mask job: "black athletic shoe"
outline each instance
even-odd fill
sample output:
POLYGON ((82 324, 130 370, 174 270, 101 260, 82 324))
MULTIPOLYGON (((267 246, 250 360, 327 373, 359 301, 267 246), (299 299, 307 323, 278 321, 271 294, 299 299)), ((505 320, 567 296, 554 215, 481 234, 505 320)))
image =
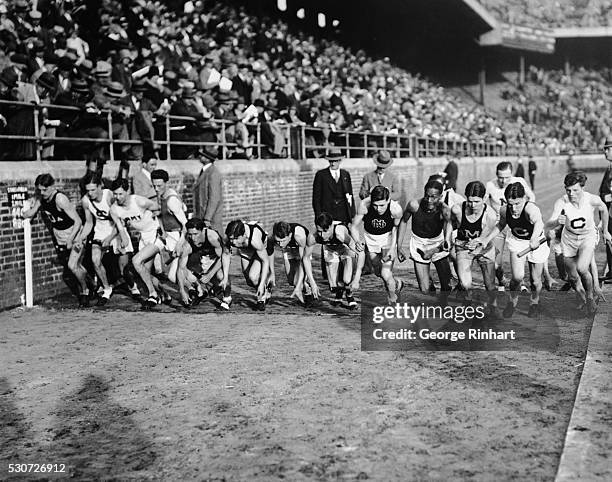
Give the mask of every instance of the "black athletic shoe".
POLYGON ((145 307, 150 308, 154 307, 160 304, 161 304, 161 300, 159 297, 155 296, 150 296, 145 300, 144 305, 145 307))
POLYGON ((346 299, 348 306, 349 309, 356 309, 358 305, 356 301, 352 295, 348 294, 347 293, 346 299))
POLYGON ((95 304, 98 306, 103 306, 107 304, 109 300, 109 298, 103 297, 103 296, 99 298, 97 303, 95 304))
POLYGON ((513 314, 515 310, 515 308, 512 302, 508 302, 508 303, 505 308, 504 307, 503 314, 504 318, 510 318, 513 314))
POLYGON ((537 318, 540 314, 541 310, 539 304, 531 304, 529 308, 527 316, 531 318, 537 318))
POLYGON ((78 298, 78 303, 79 307, 83 307, 83 308, 91 306, 90 305, 90 299, 89 294, 80 294, 78 298))
POLYGON ((343 288, 336 288, 335 291, 335 299, 331 301, 332 306, 337 306, 341 304, 344 292, 343 288))
POLYGON ((266 307, 266 302, 262 300, 261 301, 257 301, 255 309, 257 310, 255 311, 265 311, 266 307))
POLYGON ((304 305, 308 307, 309 306, 311 306, 314 300, 314 298, 312 294, 305 294, 304 297, 304 305))
POLYGON ((570 283, 569 282, 565 282, 563 286, 558 290, 564 292, 571 290, 570 289, 572 288, 570 283))

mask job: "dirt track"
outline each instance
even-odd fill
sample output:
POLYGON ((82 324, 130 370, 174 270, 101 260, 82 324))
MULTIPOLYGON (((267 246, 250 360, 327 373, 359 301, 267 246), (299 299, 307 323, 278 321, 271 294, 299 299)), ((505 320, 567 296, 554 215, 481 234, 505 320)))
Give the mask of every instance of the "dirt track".
MULTIPOLYGON (((241 279, 236 282, 239 301, 231 313, 217 313, 206 303, 195 313, 164 307, 162 312, 141 312, 129 301, 117 295, 106 310, 62 310, 58 301, 29 312, 17 310, 0 314, 0 351, 4 368, 0 383, 0 479, 8 478, 7 463, 66 463, 69 474, 78 479, 234 480, 321 479, 426 480, 551 480, 554 476, 573 403, 591 322, 573 315, 574 297, 554 298, 555 315, 564 320, 560 347, 555 353, 469 352, 394 353, 360 351, 360 321, 358 315, 331 307, 326 303, 307 312, 293 304, 279 275, 280 290, 266 314, 252 312, 241 279)), ((379 289, 379 281, 368 276, 363 289, 379 289)))

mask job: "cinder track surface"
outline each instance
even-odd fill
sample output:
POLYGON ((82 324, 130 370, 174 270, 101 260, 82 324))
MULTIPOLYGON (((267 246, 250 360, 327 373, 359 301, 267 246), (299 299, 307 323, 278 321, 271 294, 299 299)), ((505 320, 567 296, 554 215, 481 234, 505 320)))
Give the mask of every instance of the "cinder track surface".
MULTIPOLYGON (((103 309, 76 310, 70 298, 57 299, 30 311, 16 310, 0 314, 0 353, 3 369, 0 380, 0 479, 10 478, 8 463, 64 463, 75 479, 142 480, 323 480, 352 479, 399 480, 553 480, 557 470, 581 372, 592 322, 575 311, 575 295, 548 294, 544 302, 552 316, 559 321, 561 342, 554 352, 361 352, 359 314, 331 306, 327 300, 307 310, 294 304, 279 267, 275 297, 265 313, 252 312, 253 295, 233 268, 236 301, 230 313, 220 313, 208 302, 189 312, 165 306, 158 311, 143 312, 130 300, 118 295, 103 309)), ((560 178, 537 191, 545 216, 562 192, 560 178)), ((379 279, 364 277, 363 290, 382 290, 379 279)), ((413 281, 413 270, 405 262, 398 271, 405 280, 413 281)), ((516 323, 527 323, 525 298, 519 306, 516 323)))

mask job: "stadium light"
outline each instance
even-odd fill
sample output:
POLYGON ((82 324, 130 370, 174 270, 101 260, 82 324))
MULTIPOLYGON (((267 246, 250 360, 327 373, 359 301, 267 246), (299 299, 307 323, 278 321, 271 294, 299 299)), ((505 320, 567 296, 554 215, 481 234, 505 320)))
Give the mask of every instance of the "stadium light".
POLYGON ((281 11, 285 12, 287 9, 287 0, 277 0, 277 8, 281 11))
POLYGON ((304 8, 300 8, 297 12, 296 14, 298 19, 304 19, 305 17, 305 12, 304 8))
POLYGON ((322 28, 324 28, 326 25, 326 19, 325 14, 321 13, 318 13, 318 26, 322 28))
POLYGON ((332 22, 332 26, 334 27, 338 27, 340 23, 339 20, 335 19, 332 22))

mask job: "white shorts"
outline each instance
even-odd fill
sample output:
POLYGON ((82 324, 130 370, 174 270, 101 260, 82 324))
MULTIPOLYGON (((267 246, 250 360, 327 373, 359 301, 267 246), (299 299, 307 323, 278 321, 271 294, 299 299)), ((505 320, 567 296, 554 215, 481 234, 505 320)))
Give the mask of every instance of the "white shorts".
POLYGON ((573 234, 564 229, 561 236, 560 244, 564 257, 576 257, 580 248, 590 248, 594 250, 598 243, 598 231, 593 231, 592 233, 580 235, 573 234))
POLYGON ((55 238, 57 245, 66 247, 69 238, 72 231, 72 227, 64 230, 58 230, 54 228, 53 229, 53 234, 55 238))
POLYGON ((349 249, 343 245, 338 249, 331 249, 327 246, 323 244, 323 253, 325 262, 330 263, 337 263, 343 260, 354 258, 355 254, 349 249))
MULTIPOLYGON (((547 263, 550 253, 550 249, 547 243, 544 243, 535 250, 529 252, 526 256, 528 262, 538 264, 547 263)), ((530 244, 529 240, 517 239, 511 232, 506 239, 508 250, 512 253, 518 253, 529 248, 530 244)))
POLYGON ((169 231, 171 232, 166 232, 165 247, 165 249, 169 252, 173 252, 175 249, 180 239, 180 232, 178 231, 169 231))
POLYGON ((371 234, 364 230, 364 240, 369 252, 372 253, 380 253, 384 250, 388 251, 391 247, 393 243, 393 237, 394 231, 378 235, 374 234, 371 234))
POLYGON ((200 263, 201 271, 202 275, 206 275, 219 258, 216 257, 204 256, 200 256, 200 263))
POLYGON ((140 231, 139 250, 140 250, 149 245, 153 244, 162 250, 165 246, 162 240, 158 236, 157 229, 149 231, 141 232, 140 231))
POLYGON ((440 247, 444 240, 443 234, 441 234, 435 238, 422 238, 413 234, 410 239, 409 250, 410 256, 415 262, 423 264, 430 264, 431 262, 435 262, 449 255, 449 251, 441 251, 433 254, 432 259, 424 259, 418 251, 422 251, 423 252, 440 247))

